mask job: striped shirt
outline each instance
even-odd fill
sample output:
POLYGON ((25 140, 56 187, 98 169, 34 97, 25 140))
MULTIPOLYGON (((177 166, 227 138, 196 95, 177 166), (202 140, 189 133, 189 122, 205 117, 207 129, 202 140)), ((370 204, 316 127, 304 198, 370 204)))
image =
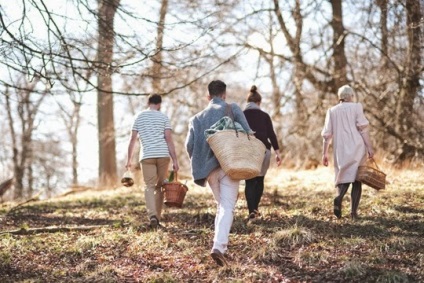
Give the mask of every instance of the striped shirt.
POLYGON ((166 115, 159 111, 147 109, 139 113, 135 120, 133 124, 132 130, 137 131, 139 138, 141 147, 140 156, 140 160, 151 158, 169 157, 169 151, 167 143, 165 139, 165 129, 172 129, 170 123, 169 119, 166 115))

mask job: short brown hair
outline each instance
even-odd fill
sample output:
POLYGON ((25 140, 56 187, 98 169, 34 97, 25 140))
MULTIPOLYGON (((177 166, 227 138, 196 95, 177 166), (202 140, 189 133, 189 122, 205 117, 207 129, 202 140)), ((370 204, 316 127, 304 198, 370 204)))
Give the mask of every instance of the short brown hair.
POLYGON ((157 94, 150 94, 148 97, 148 103, 149 105, 152 104, 156 105, 161 103, 162 101, 161 95, 157 94))
POLYGON ((208 86, 209 95, 212 96, 222 96, 226 91, 226 85, 223 81, 219 80, 215 80, 211 82, 210 82, 208 86))
POLYGON ((257 91, 257 87, 254 85, 253 85, 250 90, 250 92, 248 96, 247 97, 247 102, 252 102, 256 103, 261 102, 262 96, 257 91))

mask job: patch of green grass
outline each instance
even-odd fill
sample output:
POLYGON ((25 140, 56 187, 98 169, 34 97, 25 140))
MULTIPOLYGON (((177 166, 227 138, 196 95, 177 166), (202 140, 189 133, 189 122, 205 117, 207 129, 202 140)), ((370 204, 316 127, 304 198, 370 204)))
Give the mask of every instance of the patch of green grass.
POLYGON ((293 247, 307 244, 311 243, 314 239, 314 233, 310 229, 303 227, 299 226, 296 224, 288 229, 284 229, 275 233, 272 238, 273 245, 278 246, 289 246, 293 247))
POLYGON ((358 260, 352 260, 354 261, 349 261, 345 263, 343 267, 342 266, 341 271, 347 278, 351 279, 355 278, 360 277, 366 274, 366 268, 363 263, 362 263, 358 260))
POLYGON ((179 282, 171 275, 173 274, 165 273, 161 273, 159 274, 155 274, 148 278, 146 280, 147 283, 172 283, 179 282))
POLYGON ((309 266, 318 266, 321 264, 327 264, 331 256, 330 255, 327 251, 318 251, 312 250, 312 251, 301 249, 299 249, 298 252, 294 258, 294 262, 300 267, 309 266))
POLYGON ((0 251, 0 268, 4 268, 8 267, 11 263, 12 256, 10 252, 5 250, 1 250, 3 251, 0 251))
POLYGON ((410 282, 408 275, 405 274, 401 272, 395 271, 388 271, 378 277, 376 281, 378 283, 406 283, 410 282))

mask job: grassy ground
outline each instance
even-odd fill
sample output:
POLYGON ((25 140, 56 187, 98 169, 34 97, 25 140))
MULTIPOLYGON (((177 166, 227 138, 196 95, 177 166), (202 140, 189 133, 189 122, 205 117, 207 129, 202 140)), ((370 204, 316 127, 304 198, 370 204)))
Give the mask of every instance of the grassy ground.
POLYGON ((232 265, 221 268, 216 266, 209 256, 213 234, 215 208, 210 190, 189 185, 189 191, 182 209, 165 209, 164 229, 150 232, 146 227, 143 194, 139 188, 118 188, 107 191, 93 191, 51 200, 31 203, 15 208, 10 203, 0 206, 0 231, 23 230, 40 227, 82 227, 101 225, 88 231, 63 231, 39 233, 28 235, 0 234, 0 282, 424 282, 424 181, 419 171, 390 172, 388 189, 378 192, 364 185, 360 211, 361 220, 353 222, 349 217, 349 195, 345 196, 343 218, 337 221, 332 214, 333 176, 329 168, 321 168, 314 171, 287 171, 283 170, 272 172, 266 177, 266 192, 261 203, 262 218, 246 224, 246 208, 242 185, 231 234, 228 257, 232 265))

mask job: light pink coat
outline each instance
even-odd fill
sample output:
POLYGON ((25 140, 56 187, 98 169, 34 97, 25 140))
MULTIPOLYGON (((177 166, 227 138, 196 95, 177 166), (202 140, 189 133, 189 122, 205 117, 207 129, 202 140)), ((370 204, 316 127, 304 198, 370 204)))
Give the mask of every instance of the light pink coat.
POLYGON ((368 125, 369 123, 364 114, 362 105, 360 103, 348 102, 343 102, 329 109, 326 115, 324 127, 321 133, 324 139, 333 140, 333 148, 335 175, 335 185, 343 183, 351 183, 355 181, 356 176, 359 165, 365 162, 366 158, 366 147, 363 139, 357 127, 363 127, 368 125))

